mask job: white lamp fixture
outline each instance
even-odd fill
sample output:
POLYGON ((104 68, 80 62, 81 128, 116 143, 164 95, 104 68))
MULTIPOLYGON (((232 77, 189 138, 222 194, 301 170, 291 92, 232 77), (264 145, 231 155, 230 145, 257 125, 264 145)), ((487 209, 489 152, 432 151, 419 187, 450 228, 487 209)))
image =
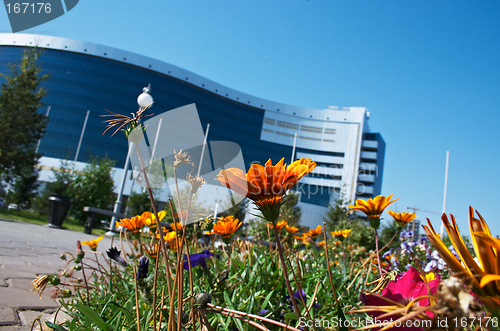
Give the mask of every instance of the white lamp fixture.
POLYGON ((143 93, 138 96, 137 101, 138 104, 140 108, 145 108, 151 104, 152 102, 153 104, 153 99, 151 95, 150 96, 151 88, 151 84, 148 84, 148 86, 143 88, 143 93))

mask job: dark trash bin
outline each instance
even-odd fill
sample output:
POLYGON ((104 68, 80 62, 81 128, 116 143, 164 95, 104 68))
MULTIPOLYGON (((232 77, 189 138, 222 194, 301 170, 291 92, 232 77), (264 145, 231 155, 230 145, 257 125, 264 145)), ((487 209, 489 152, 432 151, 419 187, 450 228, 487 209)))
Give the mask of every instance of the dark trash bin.
POLYGON ((67 216, 71 205, 71 201, 70 198, 65 196, 55 194, 48 198, 49 201, 48 206, 48 226, 54 228, 61 228, 63 222, 67 216))

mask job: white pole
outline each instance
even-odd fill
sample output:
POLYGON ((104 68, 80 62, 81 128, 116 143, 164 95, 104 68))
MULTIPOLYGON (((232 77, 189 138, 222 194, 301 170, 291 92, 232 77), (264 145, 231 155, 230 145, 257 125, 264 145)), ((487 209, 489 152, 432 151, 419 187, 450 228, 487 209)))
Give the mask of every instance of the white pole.
POLYGON ((159 122, 155 139, 152 152, 151 154, 150 163, 151 164, 154 158, 155 153, 158 140, 159 134, 161 127, 162 122, 162 118, 160 118, 159 122))
POLYGON ((215 202, 214 217, 214 222, 217 222, 217 215, 218 209, 217 211, 218 207, 218 201, 216 198, 215 202))
MULTIPOLYGON (((132 152, 133 148, 133 144, 129 142, 129 146, 122 177, 120 186, 116 202, 115 203, 113 213, 119 213, 120 207, 121 207, 123 191, 125 185, 128 169, 130 162, 130 156, 132 152)), ((111 230, 106 233, 107 236, 113 236, 115 235, 113 231, 115 230, 116 225, 117 217, 113 216, 111 222, 110 229, 111 230)))
POLYGON ((86 128, 87 122, 89 115, 90 110, 88 110, 86 114, 86 115, 82 129, 78 145, 75 155, 75 159, 73 160, 76 162, 78 158, 82 142, 84 135, 84 133, 86 128))
POLYGON ((297 137, 297 132, 295 132, 293 147, 292 151, 291 162, 292 163, 294 162, 295 156, 296 145, 297 137))
MULTIPOLYGON (((35 151, 35 155, 37 153, 40 145, 41 139, 41 137, 38 141, 37 146, 35 151)), ((50 107, 49 105, 46 113, 46 117, 50 116, 49 115, 49 111, 50 113, 51 106, 50 107)))
MULTIPOLYGON (((443 213, 445 213, 446 207, 447 188, 448 177, 449 161, 449 151, 447 151, 446 163, 445 178, 444 190, 443 209, 443 213)), ((440 232, 442 238, 444 235, 444 223, 442 223, 441 225, 440 232)))
POLYGON ((202 150, 199 163, 197 174, 198 179, 199 178, 201 170, 202 163, 204 155, 205 148, 207 143, 207 140, 210 124, 209 122, 207 125, 207 128, 205 134, 202 150))

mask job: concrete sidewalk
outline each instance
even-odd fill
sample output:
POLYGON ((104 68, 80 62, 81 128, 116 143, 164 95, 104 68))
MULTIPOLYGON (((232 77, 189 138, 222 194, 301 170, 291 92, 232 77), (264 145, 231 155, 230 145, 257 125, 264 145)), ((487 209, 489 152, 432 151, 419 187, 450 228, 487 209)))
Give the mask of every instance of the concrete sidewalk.
MULTIPOLYGON (((8 331, 12 330, 29 331, 33 320, 42 313, 47 317, 58 308, 57 302, 51 299, 53 286, 48 285, 41 297, 31 291, 31 283, 36 274, 49 274, 58 273, 65 263, 59 256, 63 253, 68 252, 75 253, 77 240, 83 241, 98 237, 96 236, 68 230, 50 228, 43 226, 0 219, 0 331, 8 331)), ((106 237, 100 242, 97 250, 103 252, 110 247, 111 239, 106 237)), ((83 250, 88 250, 88 246, 83 246, 83 250)))

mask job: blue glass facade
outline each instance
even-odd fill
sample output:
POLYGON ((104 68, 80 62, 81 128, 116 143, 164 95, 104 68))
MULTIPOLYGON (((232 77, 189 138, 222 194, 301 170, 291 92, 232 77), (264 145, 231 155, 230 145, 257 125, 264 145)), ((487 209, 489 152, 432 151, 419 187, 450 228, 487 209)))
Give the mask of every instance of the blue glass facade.
MULTIPOLYGON (((39 152, 49 157, 74 160, 77 147, 87 110, 90 112, 78 160, 84 162, 89 161, 91 155, 106 156, 117 161, 115 167, 123 168, 127 150, 127 142, 122 133, 112 136, 108 134, 102 136, 105 126, 100 115, 106 114, 105 109, 118 113, 125 114, 135 111, 136 98, 144 85, 151 83, 155 102, 152 112, 156 114, 192 103, 196 104, 203 127, 210 123, 209 140, 222 141, 231 141, 240 144, 247 168, 253 162, 265 163, 269 157, 275 160, 291 155, 292 151, 291 147, 260 141, 260 134, 264 113, 261 109, 239 104, 218 95, 206 91, 183 81, 149 70, 92 56, 62 51, 43 49, 38 63, 51 77, 42 84, 49 92, 43 100, 46 107, 50 106, 49 121, 46 133, 41 141, 39 152)), ((21 58, 24 47, 0 46, 0 54, 1 72, 8 73, 7 64, 21 58)), ((47 108, 41 108, 40 112, 45 112, 47 108)))
POLYGON ((127 141, 122 133, 101 135, 105 128, 101 115, 106 114, 106 110, 127 115, 137 110, 136 98, 147 84, 151 84, 155 103, 151 110, 155 115, 195 103, 203 129, 210 125, 208 141, 230 141, 239 145, 247 168, 253 163, 264 163, 270 158, 275 162, 283 157, 288 164, 295 144, 294 158, 307 157, 317 162, 318 166, 314 172, 301 180, 301 185, 295 188, 300 194, 300 207, 304 210, 302 225, 313 226, 321 222, 328 206, 342 195, 352 202, 356 197, 369 198, 381 193, 385 146, 381 134, 370 132, 367 123, 370 114, 365 107, 340 107, 332 106, 322 110, 295 107, 257 98, 228 88, 172 65, 135 54, 99 45, 56 37, 14 34, 0 34, 0 72, 9 73, 7 64, 20 60, 24 50, 36 40, 42 53, 38 63, 51 77, 42 84, 49 92, 42 102, 46 105, 38 111, 45 113, 50 105, 49 121, 46 132, 40 143, 39 152, 50 158, 74 160, 87 111, 90 111, 78 158, 79 162, 88 162, 92 156, 106 156, 117 161, 115 167, 123 169, 127 152, 127 141))

